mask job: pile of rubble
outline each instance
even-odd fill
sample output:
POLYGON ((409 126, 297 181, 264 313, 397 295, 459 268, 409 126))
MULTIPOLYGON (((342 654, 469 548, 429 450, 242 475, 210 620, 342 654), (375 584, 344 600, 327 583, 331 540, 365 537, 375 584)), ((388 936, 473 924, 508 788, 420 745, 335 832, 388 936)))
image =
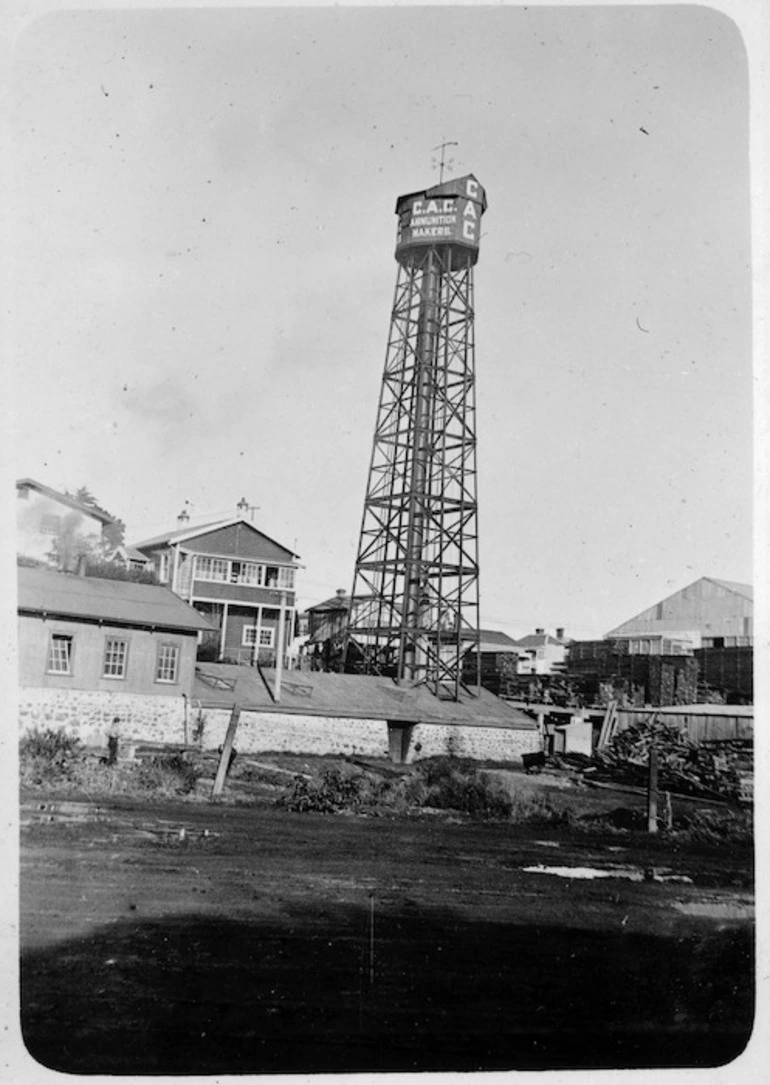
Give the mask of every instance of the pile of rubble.
POLYGON ((595 755, 596 772, 591 774, 593 779, 645 785, 648 777, 650 750, 654 747, 657 752, 659 789, 684 794, 723 799, 745 799, 747 780, 753 773, 753 756, 751 740, 718 741, 696 745, 682 731, 662 723, 651 721, 634 726, 616 734, 610 744, 595 755))

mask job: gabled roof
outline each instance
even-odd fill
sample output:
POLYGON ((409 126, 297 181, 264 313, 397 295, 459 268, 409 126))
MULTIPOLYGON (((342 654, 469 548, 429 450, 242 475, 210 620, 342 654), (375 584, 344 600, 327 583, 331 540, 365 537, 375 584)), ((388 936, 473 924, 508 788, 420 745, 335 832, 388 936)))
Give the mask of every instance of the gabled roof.
POLYGON ((530 634, 515 641, 516 645, 523 648, 531 648, 542 647, 548 645, 553 645, 566 647, 566 642, 553 637, 551 635, 543 633, 544 634, 530 634))
POLYGON ((346 594, 342 595, 336 595, 322 602, 306 608, 306 613, 316 613, 324 611, 348 611, 350 604, 350 596, 346 594))
POLYGON ((136 548, 132 546, 123 545, 123 546, 117 548, 117 550, 126 560, 140 562, 146 562, 149 560, 147 556, 136 548))
POLYGON ((704 576, 679 589, 621 623, 605 634, 605 638, 611 638, 617 634, 621 634, 630 626, 637 622, 661 621, 664 619, 655 619, 647 617, 658 606, 663 606, 704 583, 715 584, 723 589, 753 601, 753 586, 741 583, 704 576))
POLYGON ((748 598, 753 601, 754 595, 753 590, 753 586, 741 583, 724 580, 711 577, 707 577, 703 579, 709 580, 730 591, 748 598))
POLYGON ((192 527, 190 526, 172 531, 131 545, 140 550, 153 549, 168 545, 186 542, 213 531, 220 530, 237 524, 241 524, 263 537, 276 546, 290 554, 294 558, 299 557, 292 550, 268 536, 251 522, 240 516, 237 516, 192 527))
POLYGON ((211 624, 166 587, 132 582, 81 576, 45 569, 18 567, 18 611, 22 613, 92 621, 97 620, 135 626, 194 632, 213 629, 211 624))
POLYGON ((117 523, 119 519, 99 507, 82 502, 68 495, 61 493, 30 478, 17 479, 16 486, 17 490, 26 489, 32 489, 74 510, 81 512, 94 518, 105 524, 117 523))
POLYGON ((479 629, 479 636, 480 642, 482 646, 489 645, 495 645, 504 648, 515 648, 517 642, 508 635, 501 631, 493 630, 479 629))

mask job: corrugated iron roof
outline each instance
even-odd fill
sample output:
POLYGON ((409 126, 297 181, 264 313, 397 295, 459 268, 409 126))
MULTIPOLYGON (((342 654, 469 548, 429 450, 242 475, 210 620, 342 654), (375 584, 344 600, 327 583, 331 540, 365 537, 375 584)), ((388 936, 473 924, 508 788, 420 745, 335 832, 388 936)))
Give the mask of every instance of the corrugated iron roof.
POLYGON ((348 611, 350 604, 350 596, 346 594, 342 595, 336 595, 326 600, 307 608, 305 613, 316 613, 322 611, 348 611))
POLYGON ((460 724, 468 726, 486 726, 525 730, 537 729, 536 721, 483 689, 478 697, 464 692, 458 702, 438 700, 425 686, 400 687, 390 678, 293 670, 283 672, 280 702, 274 701, 275 673, 274 669, 198 663, 192 697, 208 708, 227 708, 238 702, 245 711, 269 711, 293 714, 385 720, 408 723, 460 724))
POLYGON ((555 638, 548 634, 530 634, 515 641, 516 645, 523 648, 541 647, 547 645, 553 645, 566 647, 566 641, 555 638))
POLYGON ((754 596, 753 589, 753 585, 746 584, 719 579, 718 578, 708 577, 709 580, 731 591, 749 598, 753 601, 754 596))
POLYGON ((211 624, 166 587, 132 582, 80 576, 44 569, 20 567, 18 571, 18 609, 23 612, 44 614, 69 618, 99 619, 144 627, 154 627, 194 631, 214 629, 211 624))
POLYGON ((155 537, 132 544, 135 547, 141 550, 145 550, 173 543, 178 543, 193 539, 201 535, 236 524, 241 523, 276 546, 290 554, 295 558, 299 556, 292 550, 268 536, 251 522, 240 516, 236 516, 192 527, 188 526, 171 531, 155 537))
POLYGON ((17 479, 16 485, 17 489, 33 489, 46 496, 64 505, 100 521, 104 524, 118 523, 118 518, 108 513, 99 507, 84 503, 71 496, 55 490, 30 478, 17 479))

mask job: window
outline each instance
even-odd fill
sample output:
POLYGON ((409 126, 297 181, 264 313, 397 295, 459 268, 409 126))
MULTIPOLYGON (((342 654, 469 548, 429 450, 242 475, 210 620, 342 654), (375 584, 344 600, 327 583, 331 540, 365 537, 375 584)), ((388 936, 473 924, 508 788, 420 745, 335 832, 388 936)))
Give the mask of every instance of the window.
POLYGON ((161 583, 167 582, 169 578, 169 556, 167 552, 163 552, 159 555, 158 578, 161 583))
MULTIPOLYGON (((245 626, 243 629, 242 646, 253 647, 257 644, 257 626, 245 626)), ((269 648, 273 647, 274 630, 268 627, 259 629, 259 646, 269 648)))
POLYGON ((278 571, 278 586, 282 588, 293 589, 294 583, 295 571, 293 567, 281 567, 278 571))
POLYGON ((196 566, 196 578, 199 580, 215 582, 227 582, 229 579, 229 561, 222 559, 198 556, 196 566))
POLYGON ((156 672, 156 682, 176 683, 178 676, 179 648, 178 644, 168 643, 159 644, 158 650, 156 672))
POLYGON ((121 679, 126 677, 127 653, 127 641, 122 639, 108 637, 105 642, 104 663, 102 677, 121 679))
POLYGON ((47 669, 49 673, 68 675, 72 673, 72 658, 73 636, 53 633, 49 642, 48 664, 47 669))
POLYGON ((231 568, 230 583, 237 584, 257 586, 261 585, 264 568, 256 563, 232 561, 231 568))
POLYGON ((40 523, 40 530, 42 534, 56 535, 60 532, 61 526, 61 520, 60 516, 52 514, 43 514, 40 523))

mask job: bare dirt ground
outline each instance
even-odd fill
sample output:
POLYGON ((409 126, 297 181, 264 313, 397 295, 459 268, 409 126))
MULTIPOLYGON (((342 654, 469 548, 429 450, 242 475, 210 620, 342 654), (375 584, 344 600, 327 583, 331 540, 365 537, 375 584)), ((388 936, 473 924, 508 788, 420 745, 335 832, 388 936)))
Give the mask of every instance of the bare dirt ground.
MULTIPOLYGON (((287 813, 268 805, 63 801, 36 792, 22 796, 21 902, 22 1026, 28 1050, 43 1065, 75 1073, 143 1074, 713 1066, 729 1062, 743 1050, 752 1029, 754 944, 752 851, 749 847, 680 846, 637 832, 576 833, 574 829, 475 822, 441 813, 399 818, 287 813), (584 880, 523 870, 524 867, 593 868, 615 876, 584 880)), ((619 807, 618 795, 595 794, 589 798, 597 810, 619 807)), ((628 796, 626 810, 641 801, 628 796)))

